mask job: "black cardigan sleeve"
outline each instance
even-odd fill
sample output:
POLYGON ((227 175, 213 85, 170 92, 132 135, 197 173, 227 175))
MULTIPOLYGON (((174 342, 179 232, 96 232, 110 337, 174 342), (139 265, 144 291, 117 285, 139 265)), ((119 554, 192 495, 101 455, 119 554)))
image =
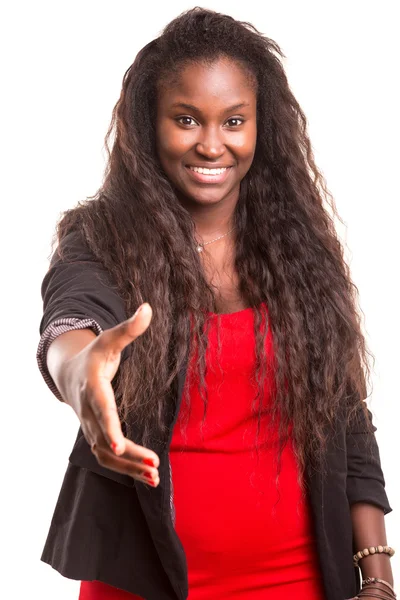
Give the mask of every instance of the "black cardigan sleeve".
MULTIPOLYGON (((46 360, 46 355, 49 343, 56 336, 48 334, 57 329, 59 334, 68 329, 64 324, 75 322, 74 329, 85 327, 90 328, 98 335, 103 331, 116 325, 127 318, 124 302, 118 293, 110 275, 94 257, 88 248, 81 233, 77 231, 72 231, 64 238, 53 254, 50 263, 49 268, 42 282, 41 291, 43 302, 43 314, 39 328, 41 336, 37 352, 38 365, 46 383, 57 398, 62 399, 47 369, 46 360), (63 252, 63 259, 60 254, 60 247, 63 252)), ((129 356, 131 349, 128 345, 121 354, 121 363, 129 356)))
POLYGON ((350 505, 359 502, 365 502, 373 504, 381 508, 386 514, 392 511, 385 489, 385 481, 381 466, 379 449, 375 435, 376 428, 373 424, 371 412, 368 408, 368 416, 373 428, 373 433, 368 430, 366 417, 360 405, 358 412, 347 428, 346 442, 347 450, 347 495, 350 505))
POLYGON ((127 318, 123 300, 118 294, 111 276, 93 256, 89 250, 80 232, 72 231, 61 241, 61 247, 66 254, 65 259, 61 259, 58 247, 53 254, 49 268, 42 282, 41 291, 43 302, 43 315, 39 327, 41 336, 49 324, 59 319, 66 318, 92 319, 98 323, 102 330, 113 327, 127 318))

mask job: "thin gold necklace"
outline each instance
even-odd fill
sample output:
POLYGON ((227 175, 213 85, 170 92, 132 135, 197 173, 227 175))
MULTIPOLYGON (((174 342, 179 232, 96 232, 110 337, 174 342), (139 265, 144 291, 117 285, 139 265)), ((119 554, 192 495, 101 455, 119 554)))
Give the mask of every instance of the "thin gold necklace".
POLYGON ((198 243, 196 247, 197 252, 202 252, 204 247, 207 245, 217 241, 225 237, 231 233, 234 230, 235 226, 233 226, 229 231, 222 235, 218 237, 206 242, 198 243))

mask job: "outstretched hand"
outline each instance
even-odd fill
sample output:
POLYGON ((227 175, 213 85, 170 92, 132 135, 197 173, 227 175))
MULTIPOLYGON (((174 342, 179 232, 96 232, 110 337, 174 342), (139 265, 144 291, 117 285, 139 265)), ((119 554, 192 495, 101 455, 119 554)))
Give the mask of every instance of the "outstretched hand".
POLYGON ((61 393, 66 402, 73 408, 79 418, 84 435, 99 463, 103 466, 154 486, 158 486, 159 480, 158 468, 160 459, 154 452, 131 441, 123 435, 113 389, 111 383, 119 367, 123 349, 146 331, 151 322, 152 312, 150 305, 144 302, 139 308, 134 316, 112 328, 105 330, 64 365, 61 379, 61 393))

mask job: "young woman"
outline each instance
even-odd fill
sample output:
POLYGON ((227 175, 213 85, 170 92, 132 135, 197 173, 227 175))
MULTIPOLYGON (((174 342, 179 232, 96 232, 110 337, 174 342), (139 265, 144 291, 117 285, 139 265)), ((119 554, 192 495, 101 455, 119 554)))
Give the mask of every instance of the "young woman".
POLYGON ((38 359, 43 375, 57 397, 74 408, 81 425, 70 459, 42 558, 66 577, 81 580, 80 600, 212 600, 276 600, 344 600, 358 594, 360 598, 394 598, 390 558, 394 550, 387 546, 384 517, 390 510, 371 415, 366 406, 367 350, 361 330, 355 292, 325 199, 335 213, 333 201, 316 166, 306 128, 306 118, 290 90, 280 59, 283 55, 278 45, 249 25, 211 11, 194 8, 171 22, 161 36, 144 47, 124 76, 122 90, 107 137, 115 133, 104 182, 97 194, 64 214, 58 226, 58 244, 42 286, 44 305, 38 359))

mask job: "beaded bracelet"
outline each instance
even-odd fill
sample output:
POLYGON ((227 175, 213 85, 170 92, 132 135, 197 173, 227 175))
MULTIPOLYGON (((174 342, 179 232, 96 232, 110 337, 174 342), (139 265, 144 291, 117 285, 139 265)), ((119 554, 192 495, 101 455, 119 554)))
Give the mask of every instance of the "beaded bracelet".
POLYGON ((358 552, 353 556, 354 566, 358 566, 359 560, 366 556, 375 554, 376 553, 384 553, 388 554, 390 558, 395 554, 395 550, 389 546, 384 546, 378 545, 380 546, 366 548, 358 552))

